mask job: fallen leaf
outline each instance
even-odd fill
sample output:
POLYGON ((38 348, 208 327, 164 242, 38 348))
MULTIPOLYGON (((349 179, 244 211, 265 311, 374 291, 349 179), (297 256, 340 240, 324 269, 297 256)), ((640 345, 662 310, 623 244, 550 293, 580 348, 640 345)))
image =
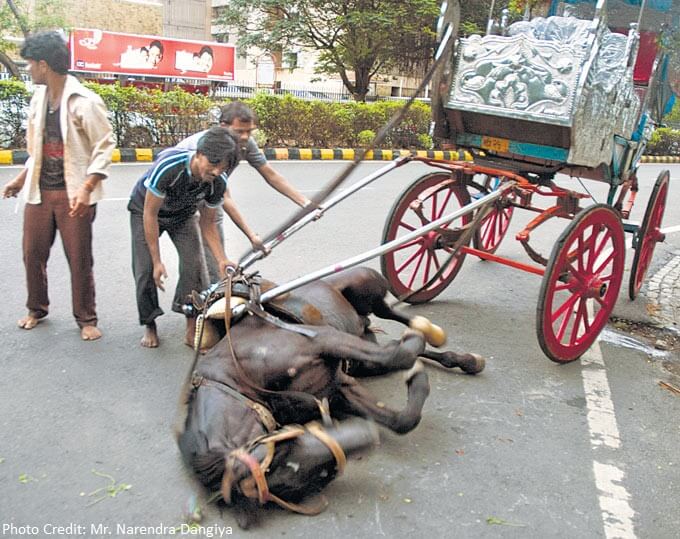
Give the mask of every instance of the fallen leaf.
POLYGON ((490 516, 492 517, 487 517, 486 522, 490 525, 501 525, 517 527, 525 527, 525 525, 523 524, 512 523, 496 517, 490 516))

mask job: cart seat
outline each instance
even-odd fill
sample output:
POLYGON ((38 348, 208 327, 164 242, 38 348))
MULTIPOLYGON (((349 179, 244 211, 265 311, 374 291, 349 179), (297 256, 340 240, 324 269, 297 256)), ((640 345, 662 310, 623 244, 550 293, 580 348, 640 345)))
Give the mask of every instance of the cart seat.
POLYGON ((627 36, 610 31, 601 19, 585 20, 570 16, 552 16, 511 24, 507 36, 490 35, 484 36, 474 35, 460 40, 448 100, 444 105, 456 142, 462 146, 480 147, 485 150, 511 154, 513 159, 522 159, 525 151, 528 158, 546 161, 552 167, 557 161, 587 167, 596 167, 611 160, 615 135, 629 140, 639 121, 639 100, 635 94, 632 75, 638 35, 635 31, 627 36), (502 140, 518 142, 512 151, 502 140))

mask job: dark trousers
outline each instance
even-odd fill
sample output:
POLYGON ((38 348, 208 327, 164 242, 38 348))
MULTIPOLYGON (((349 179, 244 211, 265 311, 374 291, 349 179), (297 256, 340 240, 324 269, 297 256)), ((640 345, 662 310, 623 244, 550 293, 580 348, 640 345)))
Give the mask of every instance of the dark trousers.
MULTIPOLYGON (((182 313, 182 305, 187 302, 189 296, 193 290, 200 291, 206 289, 209 283, 198 221, 197 213, 181 223, 169 223, 159 220, 159 237, 164 231, 168 233, 178 253, 179 263, 179 275, 172 306, 173 311, 182 313)), ((140 324, 145 325, 152 322, 164 312, 159 306, 157 289, 153 277, 153 265, 144 233, 143 214, 136 212, 130 212, 130 221, 132 244, 132 268, 135 281, 137 305, 140 324)))
POLYGON ((68 215, 70 208, 66 190, 42 190, 40 204, 27 204, 24 213, 23 242, 23 256, 26 273, 28 296, 26 305, 30 315, 40 318, 47 315, 49 306, 47 271, 47 261, 58 230, 60 234, 64 250, 70 269, 73 314, 79 327, 97 325, 93 269, 92 242, 92 224, 96 215, 96 205, 91 205, 84 217, 72 217, 68 215))

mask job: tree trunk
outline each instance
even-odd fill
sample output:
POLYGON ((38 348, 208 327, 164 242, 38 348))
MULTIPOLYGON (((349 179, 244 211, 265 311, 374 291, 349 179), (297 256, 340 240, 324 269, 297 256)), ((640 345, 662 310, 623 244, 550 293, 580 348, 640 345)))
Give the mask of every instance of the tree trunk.
POLYGON ((21 77, 21 73, 16 63, 3 52, 0 52, 0 64, 2 64, 13 77, 20 79, 21 77))
POLYGON ((5 0, 8 6, 12 12, 25 38, 30 34, 30 30, 26 24, 24 19, 19 11, 19 10, 13 0, 5 0))
POLYGON ((355 100, 358 101, 364 102, 369 91, 370 75, 370 66, 364 65, 355 66, 354 74, 355 72, 355 86, 353 94, 355 100))

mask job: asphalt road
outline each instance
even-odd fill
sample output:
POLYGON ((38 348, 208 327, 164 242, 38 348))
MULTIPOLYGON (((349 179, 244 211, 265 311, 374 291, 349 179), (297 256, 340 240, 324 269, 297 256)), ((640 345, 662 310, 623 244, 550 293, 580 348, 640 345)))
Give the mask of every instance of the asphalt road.
MULTIPOLYGON (((680 528, 680 397, 658 386, 659 379, 678 383, 679 356, 638 345, 622 347, 616 330, 608 328, 594 351, 583 360, 560 366, 545 358, 536 341, 535 314, 540 282, 539 277, 468 257, 457 279, 436 301, 406 310, 428 316, 449 331, 449 348, 485 355, 488 369, 476 378, 428 366, 432 391, 419 428, 404 437, 381 431, 381 446, 369 456, 349 461, 346 474, 325 491, 332 505, 318 517, 302 517, 276 508, 263 510, 260 525, 246 533, 238 529, 232 515, 207 504, 201 537, 232 531, 238 537, 515 537, 612 537, 675 538, 680 528)), ((117 165, 107 183, 107 200, 100 203, 95 228, 95 274, 103 340, 83 343, 71 315, 68 272, 62 250, 55 244, 49 266, 52 308, 49 318, 29 333, 15 327, 24 310, 25 293, 21 251, 22 212, 13 200, 0 202, 3 311, 0 316, 2 390, 0 396, 0 535, 141 537, 143 526, 156 537, 170 536, 172 527, 180 526, 186 500, 196 491, 203 506, 206 498, 183 467, 171 431, 180 386, 193 354, 182 342, 183 318, 170 312, 171 292, 161 295, 166 315, 159 320, 160 349, 141 349, 134 301, 126 198, 145 165, 117 165)), ((377 246, 389 207, 404 187, 425 170, 421 165, 408 165, 360 192, 285 243, 258 266, 266 277, 280 283, 377 246)), ((233 179, 231 191, 254 228, 263 234, 285 219, 294 207, 266 186, 247 165, 240 166, 233 179)), ((274 163, 299 189, 310 195, 345 164, 338 162, 274 163)), ((396 375, 365 384, 388 403, 401 404, 405 396, 402 379, 396 375)), ((665 225, 679 224, 680 166, 670 164, 672 181, 665 225)), ((640 219, 660 165, 643 165, 635 218, 640 219)), ((615 313, 630 319, 649 319, 644 293, 633 304, 622 294, 615 313)), ((680 251, 680 235, 658 247, 652 273, 680 251)), ((565 224, 556 223, 533 235, 546 254, 565 224)), ((228 223, 228 254, 237 258, 248 242, 228 223)), ((172 244, 163 239, 162 248, 171 281, 178 275, 172 244)), ((498 253, 526 261, 518 244, 508 238, 498 253)), ((402 331, 393 323, 376 322, 393 338, 402 331)), ((517 214, 509 236, 533 216, 517 214)), ((371 162, 362 166, 355 179, 382 166, 371 162)), ((0 183, 4 184, 18 169, 1 168, 0 183)), ((590 182, 585 186, 601 199, 604 186, 590 182)))

